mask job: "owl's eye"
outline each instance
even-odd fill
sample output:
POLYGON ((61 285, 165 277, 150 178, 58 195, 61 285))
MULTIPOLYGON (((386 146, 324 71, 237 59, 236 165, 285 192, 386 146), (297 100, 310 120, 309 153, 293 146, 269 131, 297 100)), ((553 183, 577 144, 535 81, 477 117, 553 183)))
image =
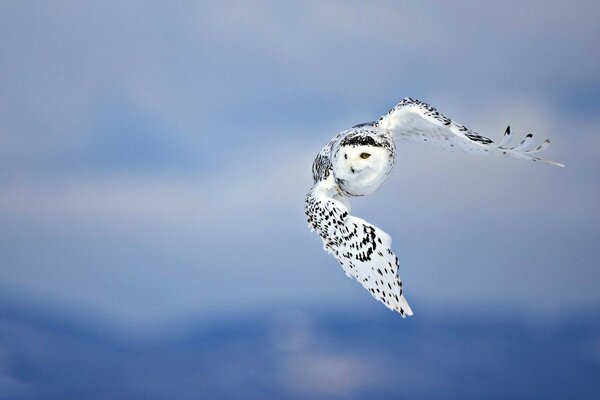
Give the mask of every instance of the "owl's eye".
POLYGON ((369 158, 371 154, 370 153, 366 153, 364 152, 360 154, 360 157, 363 159, 367 159, 369 158))

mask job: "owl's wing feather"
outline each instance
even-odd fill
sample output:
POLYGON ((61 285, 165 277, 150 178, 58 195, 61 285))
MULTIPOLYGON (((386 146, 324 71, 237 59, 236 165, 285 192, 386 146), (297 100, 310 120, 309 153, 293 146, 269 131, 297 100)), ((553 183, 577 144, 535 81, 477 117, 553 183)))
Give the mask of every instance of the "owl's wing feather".
POLYGON ((338 260, 347 276, 354 278, 378 300, 392 310, 399 312, 403 318, 413 314, 403 294, 402 282, 398 274, 398 259, 391 249, 391 238, 385 232, 362 219, 350 215, 348 205, 337 196, 330 193, 327 181, 320 181, 307 195, 305 207, 310 227, 317 232, 323 241, 325 251, 331 254, 338 260))
POLYGON ((409 98, 405 98, 377 121, 376 125, 389 131, 395 139, 405 139, 430 142, 448 149, 460 149, 474 153, 491 154, 498 154, 564 167, 561 163, 540 158, 535 155, 548 148, 550 142, 547 138, 542 144, 534 148, 533 136, 529 133, 516 147, 508 147, 513 137, 510 127, 507 128, 503 137, 499 143, 495 143, 490 139, 455 122, 445 116, 429 105, 420 101, 409 98))

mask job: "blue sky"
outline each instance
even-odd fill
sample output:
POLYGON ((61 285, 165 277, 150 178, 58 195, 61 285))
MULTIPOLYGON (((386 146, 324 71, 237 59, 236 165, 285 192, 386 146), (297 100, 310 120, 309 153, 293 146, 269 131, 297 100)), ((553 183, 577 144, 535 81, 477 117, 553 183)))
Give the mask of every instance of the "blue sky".
POLYGON ((529 133, 554 141, 545 156, 568 165, 560 169, 513 160, 449 153, 417 144, 401 144, 395 173, 376 195, 355 201, 354 212, 384 229, 394 238, 408 297, 416 317, 423 309, 456 313, 487 311, 547 318, 598 308, 600 277, 600 167, 598 126, 600 122, 600 6, 591 2, 456 2, 445 4, 421 2, 260 2, 178 3, 177 7, 153 2, 101 3, 1 2, 0 8, 0 285, 2 296, 18 304, 34 304, 92 319, 126 332, 173 328, 188 318, 239 315, 277 305, 310 306, 368 310, 381 306, 344 274, 305 225, 302 201, 311 184, 310 167, 313 157, 332 135, 357 123, 373 120, 407 95, 430 103, 448 116, 491 138, 499 138, 509 123, 518 135, 529 133))

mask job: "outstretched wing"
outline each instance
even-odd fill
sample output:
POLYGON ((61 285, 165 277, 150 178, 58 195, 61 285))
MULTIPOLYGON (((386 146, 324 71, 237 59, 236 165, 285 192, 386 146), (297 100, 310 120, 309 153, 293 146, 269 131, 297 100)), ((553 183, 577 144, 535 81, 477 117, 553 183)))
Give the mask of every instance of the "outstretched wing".
POLYGON ((534 146, 532 135, 528 134, 516 147, 507 147, 514 136, 508 126, 500 143, 495 143, 490 139, 459 124, 446 117, 431 106, 420 101, 409 98, 405 98, 377 121, 376 125, 390 131, 394 139, 410 139, 433 143, 451 150, 455 148, 477 153, 493 153, 564 167, 561 163, 539 158, 535 155, 547 149, 550 143, 548 139, 538 146, 534 146))
POLYGON ((340 263, 347 276, 354 278, 378 300, 392 310, 399 312, 403 318, 407 315, 412 315, 412 311, 403 294, 402 282, 398 274, 398 259, 391 249, 391 239, 385 232, 361 219, 350 215, 348 207, 341 201, 328 193, 324 187, 327 183, 322 181, 317 183, 307 196, 305 205, 305 209, 310 227, 318 233, 323 241, 325 251, 333 255, 340 263))

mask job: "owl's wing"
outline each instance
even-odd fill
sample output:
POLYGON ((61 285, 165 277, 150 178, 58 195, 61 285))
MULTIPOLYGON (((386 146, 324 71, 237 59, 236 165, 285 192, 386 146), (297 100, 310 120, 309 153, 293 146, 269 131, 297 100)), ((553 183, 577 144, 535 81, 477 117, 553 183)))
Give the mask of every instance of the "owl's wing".
POLYGON ((561 163, 540 158, 535 155, 548 148, 550 142, 547 138, 543 143, 535 147, 531 133, 529 134, 515 147, 508 147, 513 137, 509 126, 506 130, 504 136, 499 143, 495 143, 490 139, 459 124, 446 117, 431 106, 420 101, 409 98, 405 98, 377 121, 376 125, 390 131, 394 139, 408 139, 433 143, 448 149, 460 149, 476 153, 501 154, 513 157, 564 167, 561 163))
POLYGON ((338 260, 347 276, 354 278, 378 300, 392 310, 400 313, 403 318, 413 313, 404 296, 402 284, 398 271, 398 259, 391 249, 391 238, 385 232, 362 219, 350 215, 348 207, 341 201, 331 196, 319 185, 324 182, 318 182, 306 197, 305 209, 310 228, 316 231, 323 241, 325 251, 331 254, 338 260))

